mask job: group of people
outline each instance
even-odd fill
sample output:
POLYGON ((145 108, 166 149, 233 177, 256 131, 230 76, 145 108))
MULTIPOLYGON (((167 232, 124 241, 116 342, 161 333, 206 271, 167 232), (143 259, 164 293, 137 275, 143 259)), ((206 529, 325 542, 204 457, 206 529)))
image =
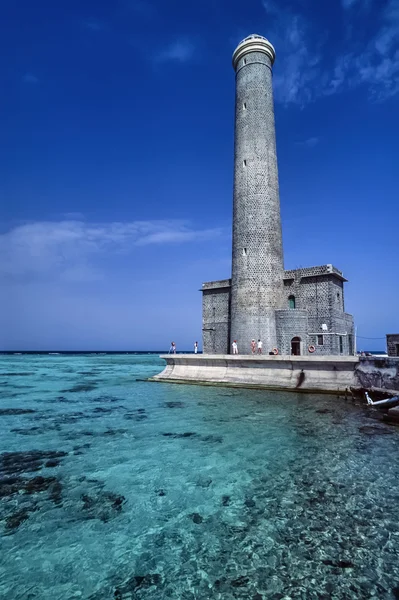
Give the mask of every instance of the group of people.
MULTIPOLYGON (((176 354, 176 345, 174 341, 172 341, 171 344, 169 351, 169 353, 176 354)), ((198 343, 196 340, 194 343, 194 353, 197 354, 198 352, 198 343)))
MULTIPOLYGON (((260 338, 256 343, 255 339, 252 339, 251 344, 251 353, 254 354, 262 354, 263 343, 260 338)), ((238 347, 237 342, 235 339, 232 344, 232 353, 234 354, 238 354, 238 347)))

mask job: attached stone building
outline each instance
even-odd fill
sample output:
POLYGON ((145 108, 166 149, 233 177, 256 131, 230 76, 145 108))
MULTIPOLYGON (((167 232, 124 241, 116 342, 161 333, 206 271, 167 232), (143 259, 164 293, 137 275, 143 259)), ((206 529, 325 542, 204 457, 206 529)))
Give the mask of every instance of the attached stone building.
POLYGON ((387 334, 386 338, 387 340, 387 352, 388 356, 395 357, 399 357, 399 334, 387 334))
POLYGON ((263 353, 315 355, 351 355, 355 352, 353 317, 344 311, 344 278, 341 271, 330 265, 289 270, 284 270, 273 100, 272 69, 275 57, 274 47, 265 37, 252 35, 240 42, 233 55, 233 65, 236 75, 232 269, 231 279, 203 283, 203 352, 210 354, 228 354, 233 340, 237 341, 240 354, 249 354, 251 339, 263 340, 263 353))

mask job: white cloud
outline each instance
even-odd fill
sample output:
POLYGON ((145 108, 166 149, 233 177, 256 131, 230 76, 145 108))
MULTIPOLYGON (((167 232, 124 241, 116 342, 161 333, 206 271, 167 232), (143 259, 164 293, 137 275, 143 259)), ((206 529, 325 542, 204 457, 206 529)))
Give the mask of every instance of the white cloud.
POLYGON ((359 1, 360 0, 342 0, 342 5, 344 9, 349 9, 359 1))
MULTIPOLYGON (((371 99, 377 101, 382 101, 399 93, 399 0, 388 0, 383 11, 378 8, 374 21, 374 32, 366 43, 361 42, 361 35, 353 35, 345 42, 346 50, 345 54, 331 56, 331 45, 321 32, 323 28, 301 15, 280 7, 274 0, 263 0, 263 5, 271 20, 270 39, 276 47, 277 57, 274 82, 276 101, 285 104, 295 104, 304 105, 320 97, 346 91, 362 86, 366 88, 371 99)), ((361 11, 369 10, 372 5, 371 0, 342 0, 342 5, 346 10, 357 5, 361 11)), ((362 18, 357 14, 349 13, 347 27, 354 32, 362 32, 358 20, 362 18)), ((334 47, 341 46, 338 41, 334 47)))
POLYGON ((300 147, 307 148, 312 148, 318 145, 319 141, 320 141, 318 137, 312 137, 305 140, 297 142, 296 145, 300 147))
POLYGON ((0 235, 0 277, 7 279, 39 280, 53 278, 71 282, 93 281, 102 277, 101 261, 107 261, 124 253, 138 252, 137 246, 169 244, 179 244, 211 239, 221 234, 221 229, 194 229, 188 222, 176 220, 160 221, 144 221, 101 223, 90 223, 78 221, 38 222, 20 226, 0 235))
POLYGON ((277 61, 274 70, 274 86, 276 101, 285 104, 305 104, 313 98, 315 83, 321 79, 319 64, 321 57, 318 48, 318 44, 314 42, 314 33, 308 23, 301 15, 292 13, 289 9, 282 9, 272 0, 263 0, 263 5, 267 14, 271 17, 270 40, 276 47, 277 61))
POLYGON ((156 62, 174 62, 185 63, 191 60, 194 56, 195 51, 195 47, 192 41, 187 39, 178 39, 173 42, 165 47, 156 57, 156 62))
POLYGON ((102 31, 106 28, 105 24, 94 19, 90 19, 84 23, 84 26, 88 29, 95 32, 102 31))
POLYGON ((39 83, 39 79, 35 75, 31 73, 27 73, 22 77, 22 81, 25 83, 30 84, 37 84, 39 83))

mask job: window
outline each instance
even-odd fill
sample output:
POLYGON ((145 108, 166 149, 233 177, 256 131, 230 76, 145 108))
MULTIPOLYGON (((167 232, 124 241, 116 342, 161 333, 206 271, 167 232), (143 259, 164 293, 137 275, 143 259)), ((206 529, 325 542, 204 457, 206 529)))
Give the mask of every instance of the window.
POLYGON ((349 354, 352 355, 353 355, 353 349, 354 351, 353 344, 353 337, 352 335, 348 335, 348 346, 349 354))
POLYGON ((247 256, 247 248, 243 248, 242 252, 242 256, 247 256))
POLYGON ((247 109, 247 105, 244 101, 243 106, 243 110, 246 110, 247 109))
POLYGON ((244 61, 244 65, 248 64, 247 63, 247 59, 245 57, 243 63, 244 61))
POLYGON ((343 337, 341 336, 339 336, 339 349, 341 355, 343 352, 343 337))
POLYGON ((288 297, 289 307, 291 309, 295 309, 296 305, 295 296, 292 295, 288 297))
POLYGON ((317 335, 317 345, 321 346, 324 345, 324 336, 322 335, 317 335))
POLYGON ((246 168, 247 166, 247 160, 243 160, 243 167, 246 168))

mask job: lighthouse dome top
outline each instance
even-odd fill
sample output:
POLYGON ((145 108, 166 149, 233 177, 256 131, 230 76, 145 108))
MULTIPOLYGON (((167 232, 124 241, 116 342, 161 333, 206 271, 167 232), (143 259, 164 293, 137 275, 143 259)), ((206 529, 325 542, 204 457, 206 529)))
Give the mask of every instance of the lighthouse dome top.
POLYGON ((243 39, 238 45, 233 54, 233 66, 235 69, 240 59, 241 59, 247 54, 251 52, 262 52, 268 55, 273 65, 275 58, 275 51, 274 46, 270 43, 268 39, 263 36, 256 34, 251 34, 251 35, 243 39))

